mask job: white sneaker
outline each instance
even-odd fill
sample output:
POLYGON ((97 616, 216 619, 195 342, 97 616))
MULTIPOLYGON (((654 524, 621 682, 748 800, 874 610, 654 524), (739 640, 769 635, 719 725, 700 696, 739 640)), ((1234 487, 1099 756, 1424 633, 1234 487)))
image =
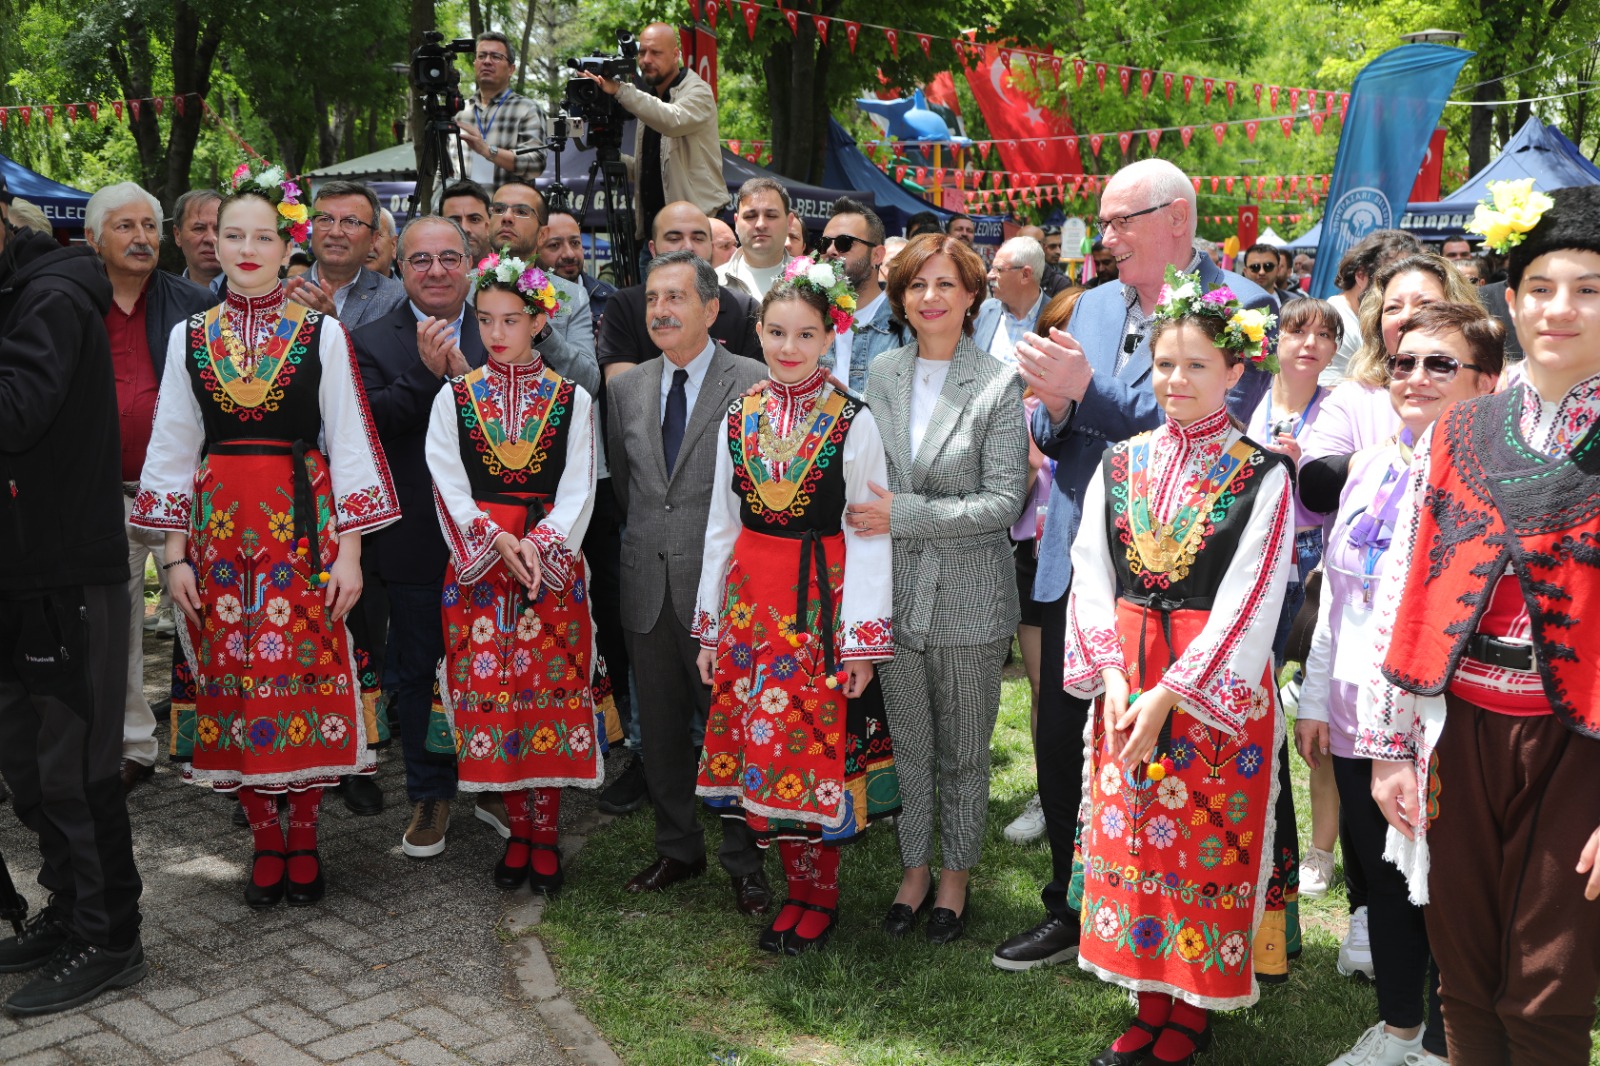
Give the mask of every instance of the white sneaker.
POLYGON ((1296 714, 1298 709, 1298 700, 1301 689, 1301 684, 1298 673, 1279 688, 1280 701, 1286 713, 1292 715, 1296 714))
POLYGON ((1350 916, 1349 929, 1341 944, 1337 962, 1338 973, 1347 977, 1359 975, 1371 981, 1374 975, 1370 944, 1367 907, 1358 907, 1350 916))
POLYGON ((1425 1050, 1407 1054, 1404 1060, 1404 1066, 1448 1066, 1448 1060, 1439 1057, 1425 1050))
POLYGON ((1416 1037, 1406 1040, 1388 1032, 1385 1023, 1381 1021, 1366 1031, 1351 1050, 1333 1061, 1329 1066, 1405 1066, 1421 1047, 1422 1035, 1420 1031, 1416 1037))
POLYGON ((1301 899, 1320 899, 1326 895, 1335 878, 1335 862, 1333 853, 1311 846, 1300 862, 1299 895, 1301 899))
POLYGON ((1005 838, 1014 843, 1023 844, 1032 842, 1043 836, 1046 830, 1046 824, 1039 795, 1030 798, 1021 814, 1003 830, 1005 838))

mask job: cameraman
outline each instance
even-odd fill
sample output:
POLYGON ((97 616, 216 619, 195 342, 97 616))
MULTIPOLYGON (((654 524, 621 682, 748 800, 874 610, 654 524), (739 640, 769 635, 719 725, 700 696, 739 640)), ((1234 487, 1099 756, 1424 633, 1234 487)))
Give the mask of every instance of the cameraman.
POLYGON ((639 35, 637 61, 640 75, 649 90, 619 81, 609 81, 587 71, 578 72, 593 81, 637 119, 635 155, 631 161, 637 184, 637 238, 650 233, 655 215, 669 202, 690 201, 712 217, 726 209, 729 197, 723 177, 716 101, 707 82, 682 64, 677 30, 663 23, 651 23, 639 35))
POLYGON ((545 115, 537 103, 509 90, 515 67, 509 42, 503 34, 491 31, 479 34, 474 61, 476 93, 455 119, 462 143, 471 156, 467 163, 467 177, 483 186, 493 187, 520 175, 530 180, 541 173, 545 164, 543 152, 515 153, 514 148, 545 143, 545 115))

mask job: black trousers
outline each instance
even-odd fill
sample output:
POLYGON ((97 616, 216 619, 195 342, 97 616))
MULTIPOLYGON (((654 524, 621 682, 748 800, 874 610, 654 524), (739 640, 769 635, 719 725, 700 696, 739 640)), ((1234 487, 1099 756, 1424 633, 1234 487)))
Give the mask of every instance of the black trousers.
POLYGON ((1062 689, 1067 599, 1065 595, 1055 601, 1042 603, 1040 686, 1039 710, 1035 744, 1039 794, 1051 853, 1052 879, 1041 892, 1042 903, 1052 916, 1077 924, 1079 900, 1070 897, 1074 848, 1082 791, 1084 729, 1092 702, 1070 696, 1062 689))
MULTIPOLYGON (((692 739, 692 725, 697 715, 703 720, 709 708, 709 689, 701 682, 696 662, 700 645, 678 619, 668 595, 655 624, 648 633, 626 632, 632 663, 640 681, 636 712, 639 716, 645 775, 656 816, 655 844, 658 854, 690 864, 705 856, 704 831, 698 819, 695 786, 701 746, 692 739)), ((747 876, 761 869, 763 861, 752 831, 742 819, 726 818, 722 820, 723 839, 717 858, 731 876, 747 876)))
POLYGON ((1396 866, 1382 858, 1388 825, 1371 794, 1371 760, 1331 756, 1341 807, 1347 870, 1355 853, 1365 873, 1365 891, 1379 1015, 1384 1022, 1397 1028, 1409 1028, 1426 1023, 1424 1048, 1441 1058, 1446 1057, 1446 1043, 1439 994, 1439 970, 1432 960, 1423 909, 1410 902, 1405 878, 1396 866))
POLYGON ((142 884, 133 857, 130 823, 119 775, 128 650, 129 594, 125 583, 0 593, 0 762, 18 818, 38 835, 43 866, 38 877, 74 933, 90 944, 123 951, 138 938, 142 884))
POLYGON ((620 548, 622 517, 611 488, 611 478, 597 480, 592 516, 583 541, 583 551, 590 570, 590 603, 598 651, 605 661, 619 718, 626 734, 634 713, 630 679, 630 661, 620 615, 621 584, 620 565, 620 548))

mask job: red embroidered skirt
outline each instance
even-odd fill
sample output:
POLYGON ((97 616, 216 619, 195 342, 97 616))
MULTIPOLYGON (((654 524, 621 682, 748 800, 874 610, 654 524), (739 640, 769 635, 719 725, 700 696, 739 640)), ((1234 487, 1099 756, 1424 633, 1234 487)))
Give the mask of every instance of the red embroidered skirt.
MULTIPOLYGON (((1158 747, 1158 755, 1169 755, 1177 770, 1159 782, 1149 780, 1142 763, 1125 770, 1107 750, 1101 701, 1096 701, 1091 726, 1093 745, 1084 788, 1088 802, 1082 836, 1085 867, 1080 966, 1131 990, 1164 992, 1209 1009, 1233 1009, 1253 1003, 1258 996, 1253 960, 1271 878, 1275 804, 1278 788, 1276 757, 1283 737, 1281 718, 1270 688, 1237 736, 1229 736, 1177 708, 1169 716, 1170 739, 1158 747)), ((1129 663, 1130 701, 1158 679, 1206 623, 1206 611, 1177 611, 1170 614, 1172 650, 1168 649, 1159 615, 1119 598, 1116 623, 1129 663)), ((1270 666, 1259 684, 1271 685, 1270 666)))

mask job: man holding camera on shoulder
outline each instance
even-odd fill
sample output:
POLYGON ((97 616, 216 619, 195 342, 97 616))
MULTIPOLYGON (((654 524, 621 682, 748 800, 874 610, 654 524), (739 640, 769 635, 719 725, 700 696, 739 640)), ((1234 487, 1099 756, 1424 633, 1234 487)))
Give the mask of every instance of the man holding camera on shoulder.
POLYGON ((474 65, 476 93, 455 118, 461 140, 468 155, 466 177, 489 188, 518 176, 531 180, 542 172, 545 158, 542 151, 519 154, 514 149, 545 144, 545 115, 537 103, 509 89, 515 66, 511 45, 503 34, 491 31, 478 34, 474 65))
POLYGON ((729 193, 723 179, 717 105, 709 84, 682 64, 677 30, 665 23, 651 23, 639 34, 637 64, 646 89, 617 80, 607 80, 585 70, 578 73, 595 82, 636 119, 635 155, 629 162, 636 179, 636 237, 649 235, 654 217, 668 202, 689 201, 713 217, 727 207, 729 193))

